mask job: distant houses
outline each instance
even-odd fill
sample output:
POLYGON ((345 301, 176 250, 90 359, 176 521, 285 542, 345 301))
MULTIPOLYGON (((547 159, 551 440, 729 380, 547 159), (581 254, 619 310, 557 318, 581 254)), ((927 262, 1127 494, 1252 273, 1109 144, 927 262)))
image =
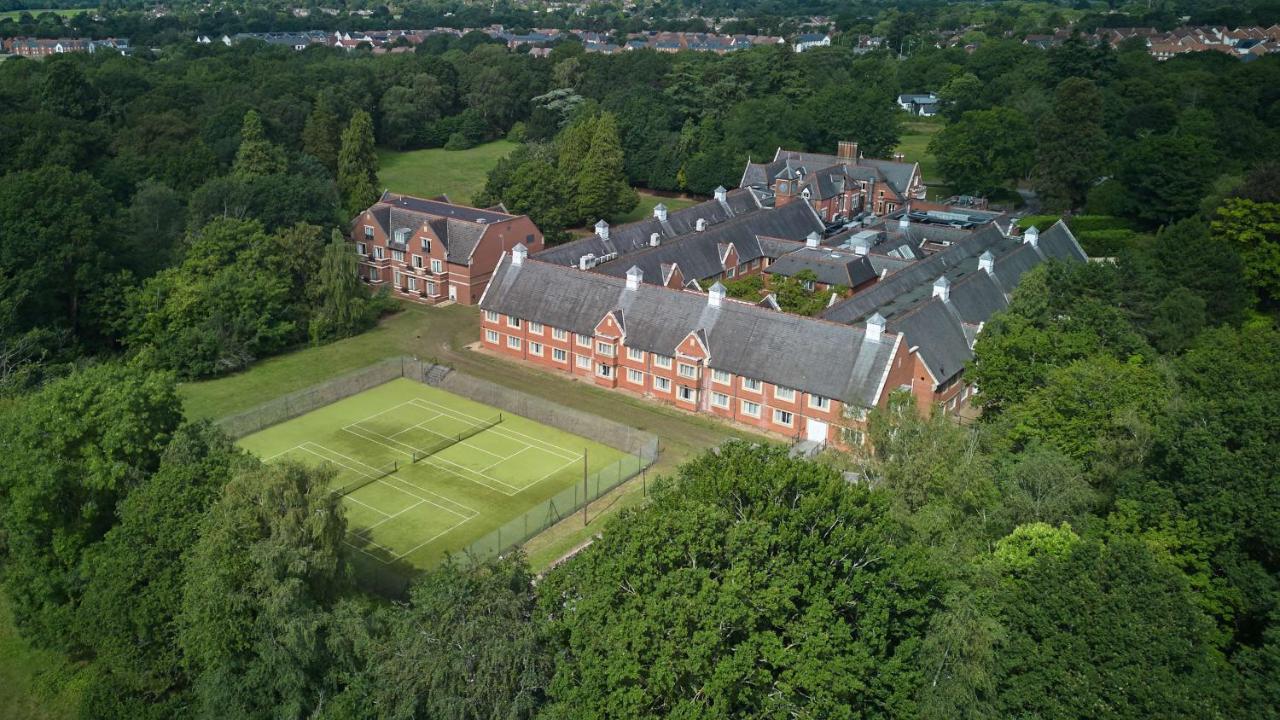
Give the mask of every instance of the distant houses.
POLYGON ((798 53, 817 47, 829 47, 831 44, 831 36, 828 34, 818 34, 810 33, 800 35, 795 38, 793 44, 793 50, 798 53))
POLYGON ((903 94, 898 96, 897 103, 901 109, 914 115, 924 117, 933 117, 938 113, 940 100, 936 94, 931 92, 922 94, 903 94))
POLYGON ((113 52, 126 55, 131 52, 129 41, 123 38, 88 39, 82 38, 47 38, 13 37, 4 39, 2 46, 6 53, 29 58, 41 58, 58 54, 84 52, 90 53, 101 52, 113 52))

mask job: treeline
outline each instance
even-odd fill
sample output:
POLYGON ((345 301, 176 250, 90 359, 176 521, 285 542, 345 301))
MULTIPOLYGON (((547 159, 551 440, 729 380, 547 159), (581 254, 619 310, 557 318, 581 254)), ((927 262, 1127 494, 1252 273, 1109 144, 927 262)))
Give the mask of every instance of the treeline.
POLYGON ((956 49, 921 52, 903 62, 901 71, 917 87, 938 89, 948 124, 931 140, 930 151, 937 156, 938 169, 953 191, 988 195, 1028 180, 1049 208, 1130 217, 1152 227, 1211 209, 1258 162, 1280 156, 1280 59, 1269 57, 1247 64, 1214 52, 1193 53, 1164 62, 1153 61, 1142 42, 1126 43, 1118 49, 1090 47, 1077 38, 1045 52, 1013 41, 985 43, 971 54, 956 49))

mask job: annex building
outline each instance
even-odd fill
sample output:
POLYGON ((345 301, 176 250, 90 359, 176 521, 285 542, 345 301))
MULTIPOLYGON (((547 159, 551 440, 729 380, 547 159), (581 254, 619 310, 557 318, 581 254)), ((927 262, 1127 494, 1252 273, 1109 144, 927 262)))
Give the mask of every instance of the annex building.
POLYGON ((375 286, 389 286, 396 296, 427 304, 446 302, 473 304, 478 301, 501 258, 518 245, 526 249, 540 250, 543 246, 543 234, 527 216, 511 215, 502 207, 479 209, 453 203, 446 197, 427 199, 384 192, 379 201, 352 220, 350 238, 360 259, 359 272, 361 280, 375 286))

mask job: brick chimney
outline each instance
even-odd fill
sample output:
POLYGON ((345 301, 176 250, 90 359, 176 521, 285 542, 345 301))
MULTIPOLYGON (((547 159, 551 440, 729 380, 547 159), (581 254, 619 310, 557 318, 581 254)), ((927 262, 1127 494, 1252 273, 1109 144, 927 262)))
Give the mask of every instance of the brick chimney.
POLYGON ((838 141, 837 155, 838 159, 855 164, 859 156, 858 149, 858 143, 851 141, 838 141))

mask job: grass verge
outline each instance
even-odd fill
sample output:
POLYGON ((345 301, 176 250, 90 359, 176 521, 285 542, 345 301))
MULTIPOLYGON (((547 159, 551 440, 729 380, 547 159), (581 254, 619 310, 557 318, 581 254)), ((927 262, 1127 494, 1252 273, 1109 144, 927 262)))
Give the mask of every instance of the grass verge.
POLYGON ((448 151, 438 148, 408 151, 378 150, 380 189, 389 189, 394 192, 430 198, 444 193, 455 203, 469 204, 484 187, 489 170, 502 158, 515 148, 517 144, 503 140, 499 140, 466 150, 448 151))

